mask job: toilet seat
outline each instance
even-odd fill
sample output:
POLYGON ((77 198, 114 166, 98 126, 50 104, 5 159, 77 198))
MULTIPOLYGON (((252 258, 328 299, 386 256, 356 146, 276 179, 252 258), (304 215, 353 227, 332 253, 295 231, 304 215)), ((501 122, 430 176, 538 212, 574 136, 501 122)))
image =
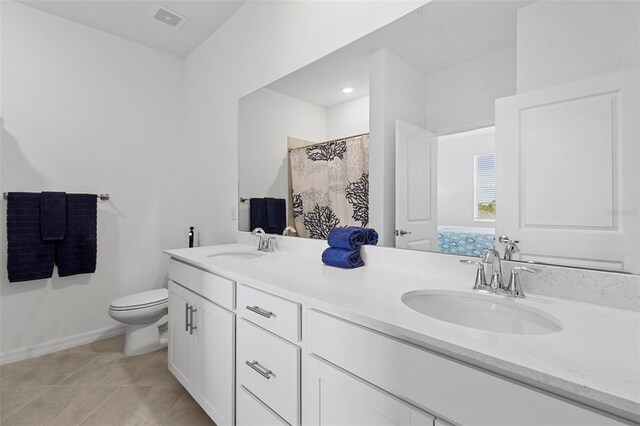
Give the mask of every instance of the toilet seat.
POLYGON ((127 311, 144 309, 168 304, 168 290, 164 288, 137 293, 114 300, 111 304, 109 308, 112 311, 127 311))

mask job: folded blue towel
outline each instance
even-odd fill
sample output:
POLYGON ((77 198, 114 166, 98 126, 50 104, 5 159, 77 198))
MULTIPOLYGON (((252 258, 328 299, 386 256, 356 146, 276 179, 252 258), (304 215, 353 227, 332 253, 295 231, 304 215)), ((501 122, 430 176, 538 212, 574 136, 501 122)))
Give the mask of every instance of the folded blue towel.
POLYGON ((40 195, 40 220, 41 240, 46 241, 61 240, 65 238, 66 224, 66 193, 62 192, 42 192, 40 195))
POLYGON ((45 279, 52 277, 54 265, 55 241, 42 241, 41 236, 40 208, 41 198, 39 193, 33 193, 9 192, 7 199, 7 266, 9 282, 16 282, 45 279))
POLYGON ((377 245, 379 237, 378 233, 373 228, 359 227, 348 227, 348 229, 354 229, 361 230, 365 235, 365 243, 363 244, 370 245, 377 245))
POLYGON ((359 249, 349 250, 345 249, 328 247, 322 254, 322 261, 326 265, 349 269, 364 266, 364 263, 361 258, 359 249))
POLYGON ((357 248, 366 243, 366 236, 362 229, 363 228, 351 227, 334 227, 330 232, 328 236, 328 243, 330 247, 351 250, 357 248))
POLYGON ((67 194, 67 221, 65 238, 56 243, 55 263, 58 267, 58 275, 62 277, 79 274, 94 273, 96 269, 97 245, 97 199, 95 194, 67 194))

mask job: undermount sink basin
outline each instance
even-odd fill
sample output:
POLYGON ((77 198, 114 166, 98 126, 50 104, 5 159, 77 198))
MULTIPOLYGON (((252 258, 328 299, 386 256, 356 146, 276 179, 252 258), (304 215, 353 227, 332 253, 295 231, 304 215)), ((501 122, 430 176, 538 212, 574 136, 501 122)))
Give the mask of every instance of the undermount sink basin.
POLYGON ((263 256, 263 253, 256 251, 233 251, 229 252, 225 252, 215 253, 207 256, 213 258, 236 259, 253 259, 258 258, 263 256))
POLYGON ((515 300, 508 299, 493 295, 476 294, 458 291, 426 290, 419 290, 406 293, 402 296, 402 302, 410 308, 422 314, 447 322, 467 327, 494 332, 525 335, 535 335, 556 333, 562 330, 562 324, 557 319, 542 311, 522 304, 515 300))

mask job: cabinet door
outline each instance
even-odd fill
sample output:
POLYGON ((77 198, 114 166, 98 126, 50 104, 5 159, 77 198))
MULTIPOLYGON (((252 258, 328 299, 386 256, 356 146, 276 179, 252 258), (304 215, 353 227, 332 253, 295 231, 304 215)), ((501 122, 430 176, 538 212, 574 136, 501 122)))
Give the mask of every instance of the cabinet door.
POLYGON ((356 377, 313 356, 309 356, 307 366, 305 417, 304 424, 315 425, 385 426, 398 425, 433 426, 435 418, 356 377))
POLYGON ((188 312, 188 308, 193 305, 193 299, 194 295, 187 290, 170 281, 169 284, 169 333, 168 356, 169 369, 187 390, 193 391, 194 345, 194 340, 187 327, 189 317, 188 312))
POLYGON ((215 422, 218 426, 234 424, 234 330, 235 315, 228 311, 198 296, 197 310, 194 314, 194 318, 196 342, 196 365, 198 369, 196 398, 203 408, 215 422))

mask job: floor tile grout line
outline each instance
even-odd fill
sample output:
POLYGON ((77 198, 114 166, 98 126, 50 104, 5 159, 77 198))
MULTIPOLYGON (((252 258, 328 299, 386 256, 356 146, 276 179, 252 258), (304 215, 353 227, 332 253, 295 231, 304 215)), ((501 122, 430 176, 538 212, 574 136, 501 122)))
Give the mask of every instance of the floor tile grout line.
MULTIPOLYGON (((2 422, 6 422, 9 418, 32 402, 52 389, 55 385, 44 385, 49 387, 48 388, 39 393, 36 394, 33 398, 29 400, 24 404, 20 406, 12 411, 5 417, 4 418, 0 417, 0 425, 2 422)), ((37 386, 39 385, 35 385, 33 386, 37 386)))
POLYGON ((18 412, 29 404, 33 402, 38 398, 51 391, 58 386, 62 386, 59 384, 78 371, 83 368, 96 358, 96 354, 92 354, 92 357, 88 359, 85 363, 81 364, 81 366, 74 370, 70 373, 54 384, 50 385, 43 385, 35 384, 32 386, 50 386, 40 393, 39 393, 32 399, 31 399, 26 403, 18 408, 14 410, 5 418, 0 420, 0 422, 5 422, 12 416, 18 412))
POLYGON ((91 358, 90 358, 84 363, 79 367, 71 372, 63 378, 53 385, 53 386, 57 386, 72 375, 74 374, 89 364, 89 363, 97 358, 96 354, 92 354, 91 358))
MULTIPOLYGON (((150 356, 149 359, 138 369, 136 373, 140 372, 141 371, 149 365, 153 360, 150 356)), ((119 386, 123 386, 131 383, 132 377, 131 377, 127 379, 119 386)), ((135 375, 135 373, 131 375, 135 375)))
POLYGON ((105 397, 103 401, 100 402, 97 406, 78 422, 73 426, 78 426, 82 424, 85 421, 95 412, 112 396, 121 388, 121 385, 117 386, 116 386, 114 390, 105 397))
MULTIPOLYGON (((91 353, 91 357, 87 359, 87 361, 83 363, 77 368, 73 370, 67 375, 57 382, 53 384, 48 385, 38 384, 33 384, 33 386, 47 386, 47 388, 41 392, 36 394, 33 398, 28 400, 29 401, 22 405, 12 411, 5 417, 0 419, 0 423, 5 422, 11 417, 28 405, 33 402, 37 399, 53 389, 57 386, 65 386, 59 384, 86 366, 100 354, 98 353, 91 353)), ((36 357, 30 358, 31 359, 42 357, 64 351, 69 351, 74 352, 74 349, 79 348, 86 345, 80 345, 76 347, 41 355, 36 357)))
MULTIPOLYGON (((162 359, 163 354, 152 355, 132 364, 138 368, 129 369, 127 363, 125 367, 127 372, 122 380, 112 384, 76 384, 72 383, 64 384, 69 379, 80 372, 88 369, 99 360, 104 359, 106 364, 128 358, 123 356, 119 350, 93 351, 86 351, 78 350, 77 352, 89 353, 86 359, 80 359, 78 363, 68 366, 73 368, 68 371, 62 371, 63 375, 57 382, 45 384, 34 384, 32 385, 45 388, 36 393, 25 402, 10 411, 0 422, 2 424, 11 419, 28 406, 46 394, 67 387, 81 388, 88 387, 112 387, 92 410, 72 424, 79 425, 86 421, 112 399, 117 392, 130 387, 146 387, 169 386, 174 387, 176 383, 147 383, 146 374, 141 375, 142 382, 136 383, 136 376, 140 375, 147 368, 162 359), (108 355, 112 354, 113 358, 109 359, 108 355)), ((155 419, 158 425, 165 421, 179 409, 178 402, 188 394, 182 385, 177 383, 180 392, 162 416, 155 419)), ((47 365, 45 370, 55 369, 55 365, 47 365)), ((166 361, 158 363, 166 366, 166 361)))
POLYGON ((181 398, 183 398, 187 393, 186 389, 180 384, 180 386, 183 390, 180 395, 176 399, 167 412, 165 416, 164 416, 159 420, 159 424, 162 425, 165 420, 170 416, 181 398))

